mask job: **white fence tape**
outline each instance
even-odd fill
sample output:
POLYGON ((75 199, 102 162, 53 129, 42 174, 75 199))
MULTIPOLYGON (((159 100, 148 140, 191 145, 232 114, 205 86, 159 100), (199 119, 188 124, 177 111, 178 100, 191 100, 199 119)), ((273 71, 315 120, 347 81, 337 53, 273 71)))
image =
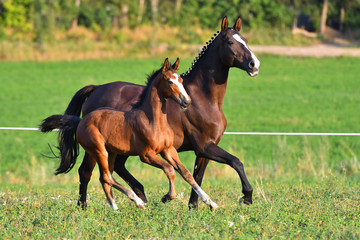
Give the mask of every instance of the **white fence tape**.
POLYGON ((338 136, 360 136, 360 133, 298 133, 292 132, 294 133, 278 132, 226 132, 223 134, 232 135, 285 135, 292 136, 290 135, 297 136, 338 136))
MULTIPOLYGON (((304 133, 278 132, 226 132, 223 134, 230 135, 271 135, 296 136, 360 136, 360 133, 310 133, 302 132, 304 133)), ((37 128, 17 127, 0 127, 0 130, 24 130, 37 131, 40 129, 38 128, 37 128)))
POLYGON ((35 130, 39 130, 39 128, 33 128, 19 127, 0 127, 0 130, 30 130, 34 131, 35 130))

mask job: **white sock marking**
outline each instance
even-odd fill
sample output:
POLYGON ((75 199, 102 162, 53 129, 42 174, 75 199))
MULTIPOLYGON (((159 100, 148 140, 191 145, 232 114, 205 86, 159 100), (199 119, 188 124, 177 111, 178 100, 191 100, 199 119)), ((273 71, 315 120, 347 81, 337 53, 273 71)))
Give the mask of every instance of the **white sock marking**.
POLYGON ((112 200, 114 201, 110 204, 108 201, 109 208, 110 207, 115 211, 119 210, 118 209, 118 207, 116 203, 115 204, 115 200, 112 200))
POLYGON ((133 202, 134 201, 136 205, 136 206, 140 206, 144 207, 144 203, 143 200, 138 197, 135 193, 135 192, 132 191, 133 202))
POLYGON ((197 189, 193 188, 194 190, 204 203, 212 207, 213 211, 214 210, 218 209, 218 205, 210 199, 210 198, 200 187, 197 189))
POLYGON ((115 204, 115 200, 113 200, 112 207, 114 211, 117 211, 118 209, 118 207, 116 203, 115 204))
POLYGON ((204 203, 208 204, 209 205, 210 205, 210 201, 211 201, 208 195, 199 187, 200 188, 196 189, 194 187, 194 190, 204 203))

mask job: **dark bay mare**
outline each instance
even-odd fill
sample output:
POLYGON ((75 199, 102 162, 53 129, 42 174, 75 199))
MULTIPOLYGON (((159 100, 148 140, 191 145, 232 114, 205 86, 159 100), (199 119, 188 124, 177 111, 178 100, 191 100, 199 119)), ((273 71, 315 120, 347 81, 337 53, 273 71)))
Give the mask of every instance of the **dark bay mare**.
MULTIPOLYGON (((239 201, 251 205, 253 189, 246 176, 242 162, 236 157, 225 151, 217 145, 220 141, 226 128, 227 122, 222 109, 223 100, 226 92, 229 70, 232 66, 246 71, 252 77, 259 73, 260 62, 247 46, 247 41, 239 32, 241 28, 241 21, 239 17, 233 27, 228 27, 228 19, 224 17, 221 24, 221 31, 214 35, 210 42, 205 46, 188 71, 182 75, 184 87, 192 99, 192 103, 186 111, 179 111, 180 106, 173 101, 168 102, 167 107, 168 121, 175 134, 174 143, 175 148, 180 152, 191 150, 195 152, 196 158, 193 175, 197 183, 201 185, 205 170, 210 160, 229 165, 237 172, 241 180, 243 196, 239 201)), ((65 114, 80 116, 81 112, 84 116, 101 107, 109 107, 124 110, 130 110, 144 88, 143 86, 125 82, 113 82, 107 84, 95 86, 87 86, 81 89, 76 93, 66 109, 65 114)), ((96 160, 86 152, 83 161, 79 169, 80 183, 80 192, 79 205, 86 206, 86 200, 87 188, 96 160)), ((125 169, 126 156, 118 155, 116 159, 114 169, 129 185, 144 202, 147 202, 143 186, 125 169)), ((198 195, 192 190, 189 202, 189 207, 198 208, 198 195)))
MULTIPOLYGON (((61 173, 70 171, 78 156, 78 143, 82 146, 89 155, 98 162, 100 173, 100 181, 104 190, 109 206, 118 211, 112 192, 112 187, 124 193, 140 208, 145 209, 145 202, 133 192, 120 184, 112 176, 116 155, 129 156, 139 156, 141 161, 164 170, 169 179, 169 193, 164 196, 170 200, 176 197, 174 186, 175 173, 174 168, 192 187, 202 200, 213 209, 219 208, 200 187, 195 181, 191 174, 183 165, 179 159, 178 154, 173 144, 174 134, 167 121, 167 98, 172 98, 181 108, 186 109, 191 101, 182 84, 183 80, 176 72, 179 65, 179 58, 172 69, 167 58, 161 68, 149 77, 147 85, 141 94, 139 102, 129 111, 124 111, 108 108, 101 108, 88 114, 82 119, 78 116, 64 115, 53 115, 45 119, 40 126, 41 132, 48 132, 57 128, 60 130, 59 145, 61 160, 57 173, 61 173), (156 155, 160 153, 167 163, 156 155)), ((176 110, 181 112, 180 108, 176 110)))

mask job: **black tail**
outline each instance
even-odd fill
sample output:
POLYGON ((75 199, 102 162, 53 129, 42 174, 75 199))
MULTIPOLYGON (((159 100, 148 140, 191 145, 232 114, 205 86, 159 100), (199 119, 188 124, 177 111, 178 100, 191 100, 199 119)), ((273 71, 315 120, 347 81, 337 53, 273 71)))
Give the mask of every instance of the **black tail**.
POLYGON ((83 104, 87 98, 87 97, 98 87, 94 85, 90 85, 84 87, 77 92, 76 93, 71 100, 65 112, 66 115, 80 116, 83 104))
POLYGON ((76 116, 64 115, 53 115, 45 119, 44 119, 40 127, 41 132, 47 132, 51 131, 55 129, 59 129, 58 141, 59 141, 60 158, 61 158, 60 164, 55 174, 66 173, 70 171, 73 167, 79 154, 79 145, 76 139, 76 130, 81 118, 76 116))

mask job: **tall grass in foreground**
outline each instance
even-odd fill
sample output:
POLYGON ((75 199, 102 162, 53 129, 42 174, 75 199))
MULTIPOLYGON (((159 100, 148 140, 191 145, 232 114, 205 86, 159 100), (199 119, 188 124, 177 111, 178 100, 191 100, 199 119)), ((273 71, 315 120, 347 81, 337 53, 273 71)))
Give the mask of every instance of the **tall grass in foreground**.
POLYGON ((274 238, 358 239, 360 235, 359 228, 359 221, 360 204, 358 183, 353 186, 344 178, 329 176, 323 180, 307 181, 300 180, 282 181, 275 179, 252 178, 254 188, 254 205, 242 207, 237 202, 239 194, 239 187, 233 179, 222 178, 216 180, 211 177, 204 182, 203 187, 220 206, 219 211, 212 212, 201 203, 199 211, 187 211, 187 200, 190 192, 188 186, 181 181, 177 181, 176 185, 178 194, 177 199, 167 204, 160 203, 160 199, 166 191, 167 183, 155 180, 144 182, 149 200, 146 211, 139 210, 122 194, 115 192, 115 197, 120 209, 117 213, 111 211, 105 203, 105 198, 100 186, 90 185, 88 210, 84 211, 75 206, 77 198, 75 185, 46 185, 41 187, 21 185, 9 185, 0 191, 0 227, 2 231, 2 238, 6 239, 19 238, 25 239, 42 238, 51 238, 82 239, 86 238, 107 239, 119 238, 124 239, 145 239, 160 238, 183 239, 250 239, 257 238, 261 239, 274 238))

